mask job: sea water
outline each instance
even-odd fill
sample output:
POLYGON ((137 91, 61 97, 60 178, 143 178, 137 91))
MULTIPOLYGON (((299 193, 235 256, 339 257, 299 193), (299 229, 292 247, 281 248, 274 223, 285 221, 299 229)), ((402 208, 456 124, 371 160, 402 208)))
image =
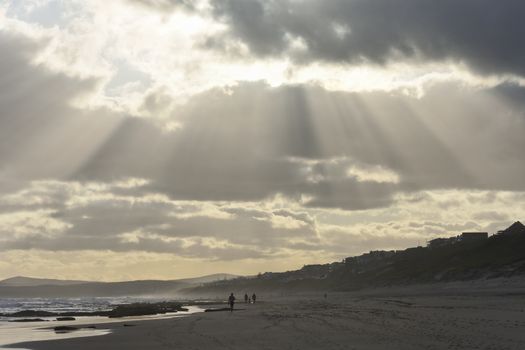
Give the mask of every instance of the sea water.
POLYGON ((119 297, 113 298, 0 298, 0 314, 12 313, 25 310, 45 311, 56 312, 84 312, 105 311, 110 310, 115 306, 119 304, 126 304, 136 302, 150 302, 161 301, 154 299, 119 297))
MULTIPOLYGON (((178 317, 182 317, 203 310, 197 307, 190 307, 188 312, 182 312, 134 317, 116 318, 101 317, 97 316, 75 317, 75 321, 56 321, 56 317, 27 317, 43 319, 41 322, 8 322, 14 318, 8 317, 0 317, 0 349, 9 349, 9 344, 32 341, 54 340, 67 338, 97 336, 104 335, 111 332, 106 329, 80 329, 72 332, 58 333, 54 331, 52 327, 63 325, 78 327, 116 322, 178 317)), ((4 314, 27 310, 58 312, 90 312, 111 310, 115 305, 139 302, 155 302, 164 301, 162 299, 119 297, 117 298, 0 298, 0 313, 4 314)))

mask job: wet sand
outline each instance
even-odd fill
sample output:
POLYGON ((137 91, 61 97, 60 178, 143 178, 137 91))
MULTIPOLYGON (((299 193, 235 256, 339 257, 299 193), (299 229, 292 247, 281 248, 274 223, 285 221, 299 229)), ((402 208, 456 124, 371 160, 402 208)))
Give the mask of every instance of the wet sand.
POLYGON ((18 344, 17 347, 40 350, 85 349, 109 350, 170 349, 387 349, 419 350, 426 349, 525 349, 525 294, 518 290, 507 292, 496 290, 483 292, 427 291, 419 293, 413 288, 405 290, 393 290, 365 293, 330 294, 326 299, 321 295, 316 295, 268 300, 252 305, 239 304, 244 310, 232 313, 226 312, 200 313, 184 318, 133 322, 134 327, 123 327, 122 322, 104 325, 113 332, 102 336, 18 344))
POLYGON ((35 342, 40 341, 99 336, 111 333, 113 329, 127 325, 135 325, 139 322, 186 317, 194 313, 204 312, 204 310, 195 306, 190 306, 188 312, 182 312, 120 318, 113 318, 94 316, 85 316, 75 317, 75 321, 57 321, 55 317, 42 317, 43 321, 37 322, 10 322, 4 321, 0 322, 0 349, 11 349, 8 345, 18 342, 35 342), (64 326, 73 327, 77 329, 73 331, 55 331, 53 327, 61 327, 64 326))

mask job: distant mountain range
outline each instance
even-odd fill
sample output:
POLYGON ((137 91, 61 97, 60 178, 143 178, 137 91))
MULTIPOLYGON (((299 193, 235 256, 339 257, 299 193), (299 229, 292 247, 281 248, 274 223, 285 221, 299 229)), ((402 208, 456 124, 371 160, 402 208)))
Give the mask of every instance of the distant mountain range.
POLYGON ((456 237, 438 239, 430 241, 427 247, 416 247, 398 251, 374 251, 358 256, 346 258, 341 262, 319 265, 308 265, 299 270, 277 273, 266 272, 255 277, 242 277, 227 281, 219 281, 185 289, 180 292, 195 296, 217 296, 232 292, 243 294, 255 291, 266 294, 274 294, 309 291, 346 291, 372 287, 433 283, 437 282, 474 280, 525 275, 525 226, 519 221, 489 237, 485 232, 468 232, 456 237))
POLYGON ((214 274, 201 277, 175 280, 145 280, 118 282, 103 282, 68 280, 45 279, 17 276, 0 281, 0 297, 107 297, 130 296, 175 296, 180 289, 195 287, 205 283, 227 280, 240 277, 236 275, 226 274, 214 274))
POLYGON ((11 278, 0 281, 0 287, 32 287, 46 285, 61 286, 81 284, 86 283, 91 283, 87 281, 64 280, 52 279, 47 279, 33 278, 21 276, 16 276, 11 278))

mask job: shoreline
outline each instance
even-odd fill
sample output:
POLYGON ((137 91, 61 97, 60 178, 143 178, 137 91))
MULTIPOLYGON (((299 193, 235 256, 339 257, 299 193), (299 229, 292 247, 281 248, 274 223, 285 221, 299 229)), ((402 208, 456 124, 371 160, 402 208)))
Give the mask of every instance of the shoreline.
POLYGON ((172 319, 178 319, 191 316, 192 314, 204 312, 204 309, 198 306, 189 306, 187 312, 181 311, 181 312, 152 315, 133 316, 118 318, 112 318, 104 316, 80 316, 72 321, 58 321, 53 319, 45 320, 41 322, 13 322, 3 321, 0 325, 0 349, 13 349, 12 345, 31 342, 32 343, 44 341, 56 341, 66 339, 77 339, 91 337, 96 337, 110 334, 114 331, 122 327, 133 327, 138 323, 172 319), (59 327, 58 331, 55 327, 59 327))

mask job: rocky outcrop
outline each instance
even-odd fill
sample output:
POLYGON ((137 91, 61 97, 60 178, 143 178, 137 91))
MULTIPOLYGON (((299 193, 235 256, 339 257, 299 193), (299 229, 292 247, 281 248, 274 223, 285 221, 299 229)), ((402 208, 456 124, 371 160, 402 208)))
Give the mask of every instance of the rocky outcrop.
POLYGON ((58 317, 57 316, 56 321, 73 321, 77 319, 74 317, 58 317))
POLYGON ((44 322, 48 321, 40 318, 22 318, 24 319, 19 319, 11 320, 8 322, 44 322))
POLYGON ((170 302, 161 302, 159 303, 137 303, 121 305, 118 306, 108 313, 108 317, 113 318, 133 316, 137 316, 150 315, 170 313, 171 312, 185 311, 188 309, 184 309, 180 303, 170 302))
POLYGON ((132 316, 139 316, 172 313, 182 311, 188 311, 188 309, 183 307, 181 303, 177 302, 159 302, 155 303, 138 303, 118 305, 110 311, 78 312, 63 312, 59 313, 37 310, 26 310, 13 313, 0 314, 0 316, 11 318, 20 318, 24 316, 25 320, 13 320, 17 322, 30 322, 28 318, 31 317, 36 319, 33 320, 41 320, 40 317, 56 317, 56 321, 74 321, 76 316, 105 316, 113 318, 132 316))

